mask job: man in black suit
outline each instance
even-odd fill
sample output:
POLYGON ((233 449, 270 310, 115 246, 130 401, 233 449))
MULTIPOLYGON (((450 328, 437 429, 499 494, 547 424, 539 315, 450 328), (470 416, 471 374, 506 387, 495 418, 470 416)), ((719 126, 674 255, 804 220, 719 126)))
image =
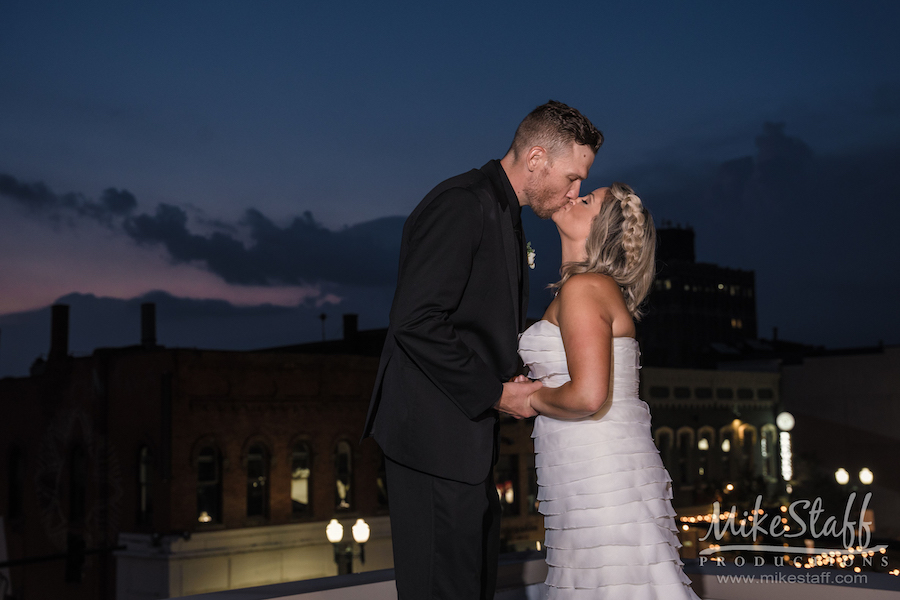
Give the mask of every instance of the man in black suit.
POLYGON ((440 598, 457 600, 493 598, 497 572, 500 506, 491 471, 497 455, 498 411, 523 419, 536 415, 528 404, 528 395, 541 386, 539 382, 510 383, 518 368, 517 338, 525 323, 528 285, 525 241, 521 226, 520 206, 528 205, 542 219, 576 199, 603 137, 583 115, 562 103, 552 101, 535 109, 520 124, 507 156, 439 184, 419 204, 404 224, 397 287, 390 315, 390 323, 363 436, 373 435, 385 454, 397 591, 401 600, 440 598))

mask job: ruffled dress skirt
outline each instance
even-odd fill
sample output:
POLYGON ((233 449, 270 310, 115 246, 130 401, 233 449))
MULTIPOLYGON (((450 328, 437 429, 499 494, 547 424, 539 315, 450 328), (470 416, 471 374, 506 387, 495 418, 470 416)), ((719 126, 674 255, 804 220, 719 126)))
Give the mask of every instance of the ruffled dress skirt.
MULTIPOLYGON (((664 600, 697 599, 683 570, 673 510, 671 481, 651 436, 650 414, 647 404, 638 398, 640 352, 636 341, 630 338, 613 338, 612 396, 598 413, 585 420, 565 421, 538 416, 533 429, 540 510, 543 515, 548 568, 548 599, 664 600)), ((556 387, 570 380, 558 327, 547 321, 539 321, 520 336, 519 352, 535 379, 541 379, 547 386, 556 387)))

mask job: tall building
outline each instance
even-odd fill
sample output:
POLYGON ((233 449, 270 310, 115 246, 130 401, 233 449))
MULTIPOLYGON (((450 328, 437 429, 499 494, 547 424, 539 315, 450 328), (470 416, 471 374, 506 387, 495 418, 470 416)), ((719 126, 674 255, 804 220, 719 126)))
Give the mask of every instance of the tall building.
POLYGON ((694 230, 687 228, 661 227, 658 231, 658 275, 649 298, 647 313, 638 326, 644 364, 651 366, 688 368, 713 368, 721 355, 736 354, 744 343, 757 337, 757 323, 754 272, 723 267, 713 264, 695 262, 694 230))

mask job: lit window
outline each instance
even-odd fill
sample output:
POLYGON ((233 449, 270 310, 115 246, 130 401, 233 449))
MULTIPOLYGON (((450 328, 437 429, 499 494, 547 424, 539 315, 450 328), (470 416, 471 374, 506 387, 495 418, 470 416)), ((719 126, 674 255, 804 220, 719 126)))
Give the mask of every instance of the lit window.
POLYGON ((293 515, 305 515, 310 514, 311 473, 312 459, 309 447, 306 443, 299 443, 293 449, 291 459, 291 489, 292 511, 293 515))
POLYGON ((335 505, 337 510, 350 510, 352 507, 351 484, 352 480, 352 450, 349 443, 345 441, 340 441, 337 445, 335 453, 335 488, 336 498, 335 505))
POLYGON ((197 464, 197 507, 198 523, 221 523, 221 498, 222 494, 221 475, 221 462, 220 457, 216 449, 212 447, 205 447, 198 453, 197 464))
POLYGON ((259 444, 250 447, 247 456, 247 517, 268 517, 268 462, 265 449, 259 444))

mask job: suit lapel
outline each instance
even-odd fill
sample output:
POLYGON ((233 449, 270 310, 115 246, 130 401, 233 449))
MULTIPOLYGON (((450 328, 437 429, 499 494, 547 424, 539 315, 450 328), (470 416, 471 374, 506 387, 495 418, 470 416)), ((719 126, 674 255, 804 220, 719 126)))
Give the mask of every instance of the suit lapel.
POLYGON ((501 238, 503 243, 508 283, 514 310, 515 322, 519 330, 521 330, 521 300, 519 293, 518 277, 520 257, 519 244, 512 223, 509 208, 498 205, 500 212, 500 220, 501 238))
MULTIPOLYGON (((522 295, 520 300, 519 313, 519 331, 524 331, 526 322, 529 296, 529 274, 530 268, 527 259, 527 249, 522 255, 520 259, 522 262, 522 295)), ((522 239, 522 247, 527 248, 527 241, 523 228, 522 239)))
POLYGON ((493 220, 499 221, 496 225, 500 230, 500 238, 503 248, 504 264, 513 312, 515 326, 521 331, 523 321, 521 311, 521 299, 519 295, 518 277, 519 267, 518 262, 522 259, 509 211, 509 207, 504 203, 499 202, 490 191, 493 187, 488 177, 485 177, 483 181, 471 188, 482 198, 489 210, 488 215, 493 220))

